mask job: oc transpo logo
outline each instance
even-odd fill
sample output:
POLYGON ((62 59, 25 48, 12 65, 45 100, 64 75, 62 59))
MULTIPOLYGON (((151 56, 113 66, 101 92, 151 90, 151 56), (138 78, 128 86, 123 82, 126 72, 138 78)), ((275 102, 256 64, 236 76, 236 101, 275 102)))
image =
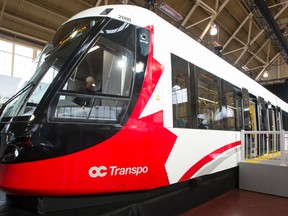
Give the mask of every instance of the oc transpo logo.
POLYGON ((143 174, 148 173, 148 168, 147 166, 131 167, 123 167, 111 166, 107 168, 106 166, 92 166, 89 170, 88 172, 90 177, 93 178, 99 177, 103 177, 107 175, 111 176, 126 175, 133 175, 138 176, 139 174, 143 174))
POLYGON ((104 166, 102 166, 98 167, 94 166, 89 169, 89 173, 90 177, 94 178, 99 177, 104 177, 107 173, 107 168, 104 166))

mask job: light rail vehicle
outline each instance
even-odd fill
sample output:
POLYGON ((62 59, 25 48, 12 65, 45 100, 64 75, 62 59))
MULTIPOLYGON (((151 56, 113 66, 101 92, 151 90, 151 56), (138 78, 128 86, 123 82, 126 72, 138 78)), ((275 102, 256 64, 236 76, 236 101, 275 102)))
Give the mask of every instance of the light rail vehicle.
POLYGON ((203 176, 209 177, 227 170, 237 168, 240 158, 240 130, 287 130, 288 105, 249 77, 197 42, 152 12, 144 8, 128 5, 107 5, 86 10, 72 17, 58 29, 51 43, 47 44, 35 62, 35 71, 31 79, 25 82, 20 90, 2 106, 0 123, 1 143, 0 188, 8 194, 23 196, 71 196, 115 194, 163 188, 203 176))

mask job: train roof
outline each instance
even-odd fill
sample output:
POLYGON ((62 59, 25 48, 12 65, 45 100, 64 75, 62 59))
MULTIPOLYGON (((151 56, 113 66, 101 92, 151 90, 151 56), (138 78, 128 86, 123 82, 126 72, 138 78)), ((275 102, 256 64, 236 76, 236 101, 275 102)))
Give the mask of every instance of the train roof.
POLYGON ((98 16, 109 17, 123 21, 125 21, 121 16, 129 17, 131 19, 131 23, 134 25, 140 26, 141 27, 145 27, 151 25, 151 23, 155 23, 155 18, 157 19, 161 18, 156 15, 156 14, 149 10, 145 8, 137 6, 129 5, 122 5, 118 4, 120 5, 113 5, 101 6, 88 9, 81 12, 77 14, 70 18, 67 22, 71 21, 72 20, 87 17, 93 17, 98 16))
POLYGON ((94 7, 81 12, 70 18, 67 22, 77 19, 87 17, 93 17, 97 16, 110 17, 119 20, 125 21, 127 18, 134 25, 142 27, 154 26, 155 36, 155 44, 164 47, 173 53, 190 62, 208 71, 212 72, 216 75, 241 88, 246 88, 252 94, 256 96, 260 96, 275 106, 279 106, 288 113, 288 104, 282 100, 252 79, 221 58, 199 43, 151 11, 145 8, 131 5, 108 5, 106 6, 94 7))

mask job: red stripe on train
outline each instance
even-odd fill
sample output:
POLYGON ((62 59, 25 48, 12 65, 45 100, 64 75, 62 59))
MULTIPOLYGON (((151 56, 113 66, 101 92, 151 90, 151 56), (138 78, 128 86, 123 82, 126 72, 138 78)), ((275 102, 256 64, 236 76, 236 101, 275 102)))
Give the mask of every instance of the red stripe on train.
POLYGON ((235 147, 240 145, 241 143, 240 141, 236 141, 236 142, 231 143, 220 148, 212 152, 204 157, 187 170, 185 174, 180 178, 179 182, 190 179, 193 175, 205 165, 215 159, 215 155, 217 156, 225 152, 226 151, 231 149, 235 147))

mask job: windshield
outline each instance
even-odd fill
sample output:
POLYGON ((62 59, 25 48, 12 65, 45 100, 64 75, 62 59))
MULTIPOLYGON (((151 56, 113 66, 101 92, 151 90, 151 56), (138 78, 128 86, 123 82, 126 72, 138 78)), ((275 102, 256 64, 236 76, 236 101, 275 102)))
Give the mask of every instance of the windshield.
POLYGON ((71 71, 71 75, 68 77, 66 82, 55 98, 54 103, 55 104, 54 115, 50 117, 55 120, 74 121, 97 121, 120 122, 128 105, 131 93, 135 61, 135 53, 136 27, 130 24, 115 20, 111 20, 100 33, 96 39, 95 43, 87 51, 86 55, 75 69, 71 71))
POLYGON ((56 77, 63 66, 67 61, 82 44, 89 35, 90 31, 100 26, 103 22, 105 18, 85 18, 69 22, 61 27, 57 32, 52 43, 47 45, 36 60, 33 68, 35 71, 33 77, 28 81, 23 81, 23 86, 19 92, 18 92, 2 106, 3 111, 1 117, 9 117, 31 115, 34 111, 55 77, 56 77))

